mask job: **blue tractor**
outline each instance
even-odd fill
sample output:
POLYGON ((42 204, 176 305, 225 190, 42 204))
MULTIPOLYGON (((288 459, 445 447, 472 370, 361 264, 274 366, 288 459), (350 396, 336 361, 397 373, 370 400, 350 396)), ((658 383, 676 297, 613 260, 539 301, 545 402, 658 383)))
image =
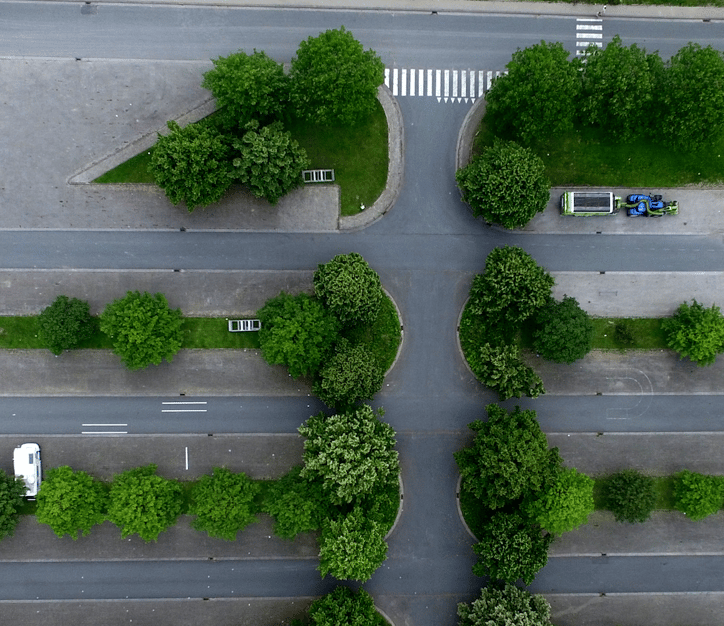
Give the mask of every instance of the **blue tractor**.
POLYGON ((619 208, 625 208, 628 216, 633 217, 643 216, 652 217, 661 217, 666 214, 674 215, 678 214, 678 201, 664 202, 661 195, 652 195, 632 194, 627 196, 625 202, 619 201, 619 208))

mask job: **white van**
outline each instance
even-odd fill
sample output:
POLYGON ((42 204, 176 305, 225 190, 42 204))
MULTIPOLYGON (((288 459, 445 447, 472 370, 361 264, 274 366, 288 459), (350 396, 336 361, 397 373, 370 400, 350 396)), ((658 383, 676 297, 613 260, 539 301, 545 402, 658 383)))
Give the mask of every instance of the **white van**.
POLYGON ((37 494, 40 487, 42 473, 40 453, 40 446, 36 443, 26 443, 15 448, 13 456, 14 468, 14 473, 17 478, 22 478, 26 488, 26 497, 33 500, 37 494))
POLYGON ((615 196, 612 192, 598 191, 589 192, 574 191, 570 191, 562 194, 560 201, 561 215, 588 216, 595 216, 610 215, 618 213, 621 198, 615 196))

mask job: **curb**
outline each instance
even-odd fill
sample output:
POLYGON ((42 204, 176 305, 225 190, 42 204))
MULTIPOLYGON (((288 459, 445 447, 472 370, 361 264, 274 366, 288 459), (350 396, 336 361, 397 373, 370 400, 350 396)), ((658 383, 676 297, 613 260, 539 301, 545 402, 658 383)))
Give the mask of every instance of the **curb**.
POLYGON ((462 477, 463 476, 459 475, 456 486, 456 508, 461 522, 463 526, 472 539, 477 543, 479 541, 467 524, 465 519, 462 513, 460 502, 460 497, 462 477))

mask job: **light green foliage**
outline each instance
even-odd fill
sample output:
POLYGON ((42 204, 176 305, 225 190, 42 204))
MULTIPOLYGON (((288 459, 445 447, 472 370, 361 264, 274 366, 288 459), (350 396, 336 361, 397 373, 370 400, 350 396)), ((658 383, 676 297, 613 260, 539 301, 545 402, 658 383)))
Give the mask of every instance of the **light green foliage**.
POLYGON ((664 65, 658 54, 646 54, 645 50, 634 44, 628 47, 622 45, 620 38, 617 34, 605 48, 589 47, 586 53, 586 61, 582 66, 583 90, 578 102, 581 116, 585 123, 602 128, 614 141, 627 142, 636 140, 654 128, 656 116, 652 116, 652 110, 663 96, 661 91, 664 69, 664 65))
POLYGON ((496 140, 493 146, 486 148, 465 167, 456 172, 456 181, 463 194, 463 200, 469 204, 475 217, 482 217, 487 222, 501 225, 506 228, 517 228, 525 226, 536 214, 545 210, 550 196, 550 182, 545 174, 544 162, 530 150, 510 141, 496 140))
POLYGON ((20 509, 23 504, 26 491, 25 485, 21 479, 16 479, 14 476, 6 474, 5 471, 0 469, 0 539, 13 535, 16 526, 19 520, 20 514, 20 509))
POLYGON ((468 362, 473 372, 481 382, 498 393, 501 401, 514 397, 518 398, 523 395, 534 398, 545 392, 542 381, 535 371, 521 360, 519 348, 514 345, 508 345, 494 346, 486 343, 477 349, 472 349, 466 354, 468 362))
POLYGON ((590 317, 587 312, 581 309, 576 299, 565 295, 563 300, 559 302, 552 299, 537 313, 533 347, 543 358, 560 363, 571 363, 585 356, 591 350, 594 330, 590 317))
POLYGON ((171 132, 165 136, 159 136, 152 153, 150 169, 157 185, 163 189, 167 197, 174 205, 184 202, 190 212, 198 206, 206 206, 220 200, 232 182, 230 156, 230 147, 226 139, 209 124, 200 123, 192 124, 182 128, 175 121, 169 121, 168 126, 171 132))
POLYGON ((324 520, 330 516, 330 508, 323 490, 322 482, 304 479, 300 476, 302 465, 293 468, 270 487, 265 495, 262 510, 275 518, 275 522, 273 530, 277 536, 287 539, 293 539, 297 534, 320 529, 324 520))
POLYGON ((242 51, 212 60, 214 68, 206 72, 201 86, 211 91, 217 103, 218 115, 225 127, 232 129, 243 127, 253 119, 267 121, 279 116, 284 112, 288 99, 289 82, 281 64, 268 57, 265 52, 254 51, 250 56, 242 51))
POLYGON ((561 43, 542 42, 523 50, 517 49, 507 67, 509 73, 495 79, 490 90, 486 95, 487 107, 485 118, 488 125, 498 135, 507 136, 527 146, 537 139, 572 130, 575 111, 575 104, 581 89, 578 65, 569 61, 569 53, 561 43))
POLYGON ((649 519, 656 504, 657 499, 654 479, 632 469, 626 469, 607 477, 603 482, 602 493, 606 508, 614 514, 616 521, 632 523, 643 523, 649 519))
POLYGON ((280 121, 260 128, 258 121, 254 120, 246 124, 242 138, 232 140, 233 147, 239 154, 231 160, 234 168, 233 175, 252 192, 254 196, 265 199, 272 204, 276 204, 280 198, 296 187, 302 184, 302 171, 309 166, 310 162, 304 149, 292 138, 290 133, 284 130, 280 121))
POLYGON ((469 604, 459 603, 458 608, 459 626, 550 626, 550 606, 544 597, 538 594, 532 594, 511 584, 506 584, 500 588, 491 585, 481 590, 480 597, 469 604))
POLYGON ((311 622, 314 626, 386 626, 387 623, 375 608, 373 600, 369 593, 363 589, 355 591, 347 587, 338 586, 333 591, 313 602, 308 611, 311 622))
POLYGON ((676 474, 674 490, 675 500, 674 507, 693 520, 700 520, 719 511, 724 503, 724 487, 721 477, 702 474, 685 470, 676 474))
POLYGON ((557 448, 549 449, 545 435, 541 430, 534 411, 515 408, 510 414, 503 408, 492 403, 486 407, 488 421, 477 420, 468 425, 476 434, 472 445, 454 454, 465 488, 491 509, 497 509, 519 500, 529 493, 538 491, 557 476, 561 466, 561 460, 557 448))
POLYGON ((306 439, 304 446, 304 468, 301 473, 302 477, 322 481, 332 503, 337 504, 351 503, 356 499, 376 492, 391 480, 395 480, 399 474, 398 454, 395 450, 395 432, 388 424, 380 420, 381 410, 375 411, 366 404, 352 411, 327 417, 323 414, 311 417, 297 429, 306 439))
POLYGON ((340 580, 358 580, 363 582, 369 579, 387 557, 387 545, 384 540, 385 530, 379 523, 369 519, 360 507, 355 507, 349 513, 338 518, 329 520, 323 525, 320 543, 319 568, 322 577, 330 574, 340 580))
POLYGON ((697 43, 689 43, 669 60, 664 76, 664 87, 656 97, 660 98, 662 115, 660 123, 662 139, 671 145, 690 151, 701 148, 721 138, 724 128, 724 54, 710 46, 703 48, 697 43))
POLYGON ((59 295, 52 304, 44 309, 39 316, 38 321, 40 338, 52 353, 58 355, 67 350, 75 348, 78 344, 92 335, 94 330, 89 304, 85 301, 75 298, 69 298, 64 295, 59 295))
POLYGON ((259 334, 259 340, 264 359, 270 364, 286 365, 292 377, 315 375, 331 352, 338 335, 339 323, 322 305, 319 301, 305 293, 293 296, 283 292, 268 301, 257 313, 262 325, 259 334))
POLYGON ((680 354, 681 358, 687 357, 698 365, 703 366, 711 365, 715 362, 717 354, 724 352, 724 319, 719 308, 713 304, 709 309, 694 300, 690 306, 685 302, 680 305, 673 317, 662 321, 661 326, 668 347, 680 354))
POLYGON ((150 465, 129 470, 115 476, 110 489, 107 516, 110 521, 122 529, 122 539, 136 533, 145 541, 156 541, 159 534, 174 524, 182 511, 183 499, 182 487, 177 481, 166 479, 156 475, 157 465, 150 465))
POLYGON ((527 496, 522 507, 523 515, 553 535, 561 535, 576 528, 587 521, 588 516, 594 509, 593 489, 594 485, 594 480, 584 474, 579 473, 573 468, 562 468, 554 480, 547 484, 541 491, 527 496))
POLYGON ((373 354, 362 345, 356 345, 345 349, 336 353, 319 372, 318 379, 314 382, 313 393, 329 406, 338 410, 343 410, 351 408, 361 400, 370 400, 381 389, 384 378, 384 373, 378 364, 373 354))
POLYGON ((36 520, 40 523, 49 525, 58 538, 67 534, 76 540, 81 532, 83 537, 88 535, 93 526, 104 522, 108 498, 108 492, 106 486, 83 471, 73 471, 69 466, 61 466, 47 471, 37 496, 36 520))
POLYGON ((128 369, 135 370, 144 368, 151 364, 158 365, 164 360, 171 362, 173 357, 182 347, 182 319, 180 309, 171 309, 164 295, 160 293, 153 294, 129 291, 126 296, 107 305, 100 317, 100 329, 112 339, 114 352, 119 356, 128 369))
POLYGON ((383 294, 379 275, 371 268, 360 254, 354 252, 335 256, 332 260, 324 264, 320 264, 314 274, 313 281, 316 295, 325 305, 344 325, 371 324, 376 320, 380 310, 383 294))
POLYGON ((192 492, 192 503, 189 513, 198 517, 191 523, 194 529, 207 532, 209 536, 231 541, 235 540, 238 532, 257 520, 255 514, 257 510, 255 499, 261 489, 259 484, 251 480, 243 472, 233 473, 229 469, 216 467, 211 475, 204 475, 194 486, 192 492))
POLYGON ((488 576, 493 579, 513 583, 521 578, 527 586, 534 580, 536 573, 547 564, 547 550, 553 540, 553 535, 543 535, 539 527, 529 522, 517 513, 497 512, 486 525, 480 542, 473 547, 474 551, 479 557, 479 561, 473 567, 473 573, 478 576, 488 576))
POLYGON ((365 49, 343 26, 338 30, 328 30, 315 37, 311 37, 300 43, 296 57, 292 59, 290 76, 291 80, 291 99, 299 117, 315 123, 348 126, 353 126, 361 122, 374 111, 378 88, 384 81, 384 64, 374 51, 365 49))
POLYGON ((549 301, 554 281, 553 277, 535 262, 533 258, 521 248, 510 246, 494 248, 488 255, 484 272, 475 276, 470 293, 470 305, 472 314, 483 314, 501 319, 511 324, 519 324, 534 314, 549 301))

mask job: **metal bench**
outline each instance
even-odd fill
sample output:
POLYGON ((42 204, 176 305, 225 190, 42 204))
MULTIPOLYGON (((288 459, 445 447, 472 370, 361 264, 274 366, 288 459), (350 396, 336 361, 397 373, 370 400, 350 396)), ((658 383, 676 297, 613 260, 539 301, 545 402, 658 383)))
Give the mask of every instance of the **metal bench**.
POLYGON ((258 331, 261 327, 261 322, 257 319, 240 319, 238 320, 228 320, 228 328, 229 332, 243 332, 258 331))
POLYGON ((306 170, 302 171, 304 183, 321 183, 334 182, 335 180, 334 170, 330 169, 317 169, 315 170, 306 170))

